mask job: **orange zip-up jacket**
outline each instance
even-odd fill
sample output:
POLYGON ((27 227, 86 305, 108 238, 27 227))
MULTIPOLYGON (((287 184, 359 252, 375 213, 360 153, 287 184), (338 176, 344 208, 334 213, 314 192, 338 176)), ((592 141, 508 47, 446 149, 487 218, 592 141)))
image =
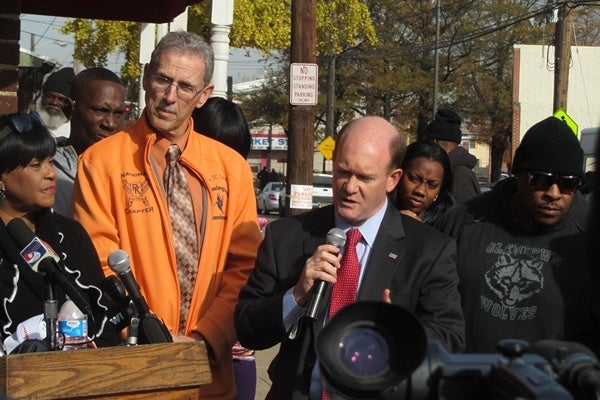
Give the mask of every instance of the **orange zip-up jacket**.
MULTIPOLYGON (((96 248, 106 275, 113 274, 107 265, 107 257, 115 249, 123 249, 129 254, 133 273, 151 310, 165 321, 172 333, 176 333, 179 322, 179 286, 168 206, 151 161, 150 150, 157 138, 143 117, 127 132, 120 132, 91 146, 80 157, 74 191, 74 216, 87 230, 96 248)), ((207 199, 202 206, 204 223, 200 231, 201 236, 198 274, 187 322, 186 335, 194 331, 201 334, 214 353, 215 363, 211 362, 212 383, 201 388, 201 398, 233 398, 235 393, 231 349, 235 341, 233 314, 239 292, 253 269, 261 236, 257 221, 256 205, 251 171, 246 161, 233 150, 222 144, 193 131, 193 123, 190 117, 189 138, 181 157, 181 163, 200 180, 204 192, 194 197, 201 198, 205 194, 207 199)))

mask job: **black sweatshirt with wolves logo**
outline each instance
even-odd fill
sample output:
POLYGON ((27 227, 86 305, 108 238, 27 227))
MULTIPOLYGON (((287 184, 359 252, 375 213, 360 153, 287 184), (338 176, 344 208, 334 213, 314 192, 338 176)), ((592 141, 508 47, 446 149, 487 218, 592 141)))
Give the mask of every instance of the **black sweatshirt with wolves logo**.
POLYGON ((597 287, 600 283, 590 280, 590 266, 587 262, 585 232, 588 209, 587 201, 578 191, 574 196, 571 208, 566 217, 554 226, 533 228, 522 224, 515 218, 510 206, 511 199, 516 190, 516 179, 510 178, 500 182, 490 191, 454 207, 445 214, 437 224, 438 229, 454 237, 458 246, 457 264, 460 281, 459 285, 466 328, 466 353, 496 353, 498 341, 505 338, 518 338, 532 343, 544 339, 575 341, 586 345, 600 354, 600 291, 597 287))

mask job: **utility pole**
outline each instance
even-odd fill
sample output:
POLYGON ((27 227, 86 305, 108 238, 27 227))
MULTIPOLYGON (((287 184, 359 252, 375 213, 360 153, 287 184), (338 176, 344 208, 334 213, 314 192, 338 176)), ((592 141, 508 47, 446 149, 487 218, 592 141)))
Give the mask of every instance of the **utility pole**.
POLYGON ((335 101, 336 57, 335 53, 328 56, 328 64, 327 89, 326 110, 326 114, 325 135, 334 137, 334 119, 335 101))
POLYGON ((435 8, 436 10, 436 29, 435 38, 434 61, 434 72, 433 95, 433 114, 432 119, 434 119, 437 112, 438 104, 438 86, 439 64, 439 52, 440 30, 440 17, 441 19, 440 10, 440 4, 441 0, 436 0, 435 8))
POLYGON ((569 70, 571 58, 572 19, 573 21, 572 9, 574 5, 572 2, 565 2, 558 8, 558 18, 555 29, 554 82, 554 91, 553 112, 560 108, 566 111, 567 109, 568 83, 569 79, 569 70))
MULTIPOLYGON (((290 105, 289 117, 288 156, 287 195, 291 193, 291 184, 308 185, 312 184, 314 142, 314 125, 315 111, 314 106, 290 105)), ((316 0, 292 0, 291 9, 291 63, 316 63, 316 0)), ((289 209, 289 197, 286 195, 286 214, 298 214, 307 210, 289 209)))

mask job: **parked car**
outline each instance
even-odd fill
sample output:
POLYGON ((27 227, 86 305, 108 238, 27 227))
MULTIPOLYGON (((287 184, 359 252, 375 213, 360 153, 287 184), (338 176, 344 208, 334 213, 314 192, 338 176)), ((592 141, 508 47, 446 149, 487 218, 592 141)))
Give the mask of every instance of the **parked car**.
MULTIPOLYGON (((314 173, 313 176, 312 203, 312 208, 319 208, 331 204, 333 200, 332 184, 333 176, 329 174, 314 173)), ((279 215, 283 217, 285 213, 285 204, 286 196, 285 187, 280 194, 279 201, 279 215)))
POLYGON ((313 208, 319 208, 331 204, 333 200, 332 184, 333 176, 329 174, 319 174, 315 173, 313 176, 313 208))
POLYGON ((491 190, 494 185, 498 182, 509 177, 511 175, 507 174, 509 173, 501 172, 499 180, 495 182, 479 182, 481 193, 487 192, 487 191, 491 190))
POLYGON ((279 202, 280 194, 285 188, 285 182, 270 182, 265 185, 262 191, 260 191, 256 198, 257 208, 260 214, 268 214, 273 211, 279 211, 279 202))

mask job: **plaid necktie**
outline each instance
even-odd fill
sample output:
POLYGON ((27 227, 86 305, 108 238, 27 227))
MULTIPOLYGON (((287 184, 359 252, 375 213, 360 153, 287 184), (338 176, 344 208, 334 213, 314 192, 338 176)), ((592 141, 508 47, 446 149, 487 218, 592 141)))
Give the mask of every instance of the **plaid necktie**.
POLYGON ((179 332, 184 333, 198 266, 198 245, 192 200, 184 170, 179 161, 181 150, 176 144, 170 144, 166 154, 167 166, 164 178, 164 182, 171 221, 176 257, 181 299, 180 306, 180 321, 179 332))
MULTIPOLYGON (((349 304, 355 302, 358 288, 358 280, 360 272, 360 265, 355 247, 362 238, 360 231, 353 228, 346 233, 347 237, 347 241, 344 253, 341 260, 341 266, 337 272, 337 281, 333 286, 330 300, 328 316, 330 320, 340 309, 349 304)), ((324 389, 322 392, 322 400, 330 400, 324 389)))

